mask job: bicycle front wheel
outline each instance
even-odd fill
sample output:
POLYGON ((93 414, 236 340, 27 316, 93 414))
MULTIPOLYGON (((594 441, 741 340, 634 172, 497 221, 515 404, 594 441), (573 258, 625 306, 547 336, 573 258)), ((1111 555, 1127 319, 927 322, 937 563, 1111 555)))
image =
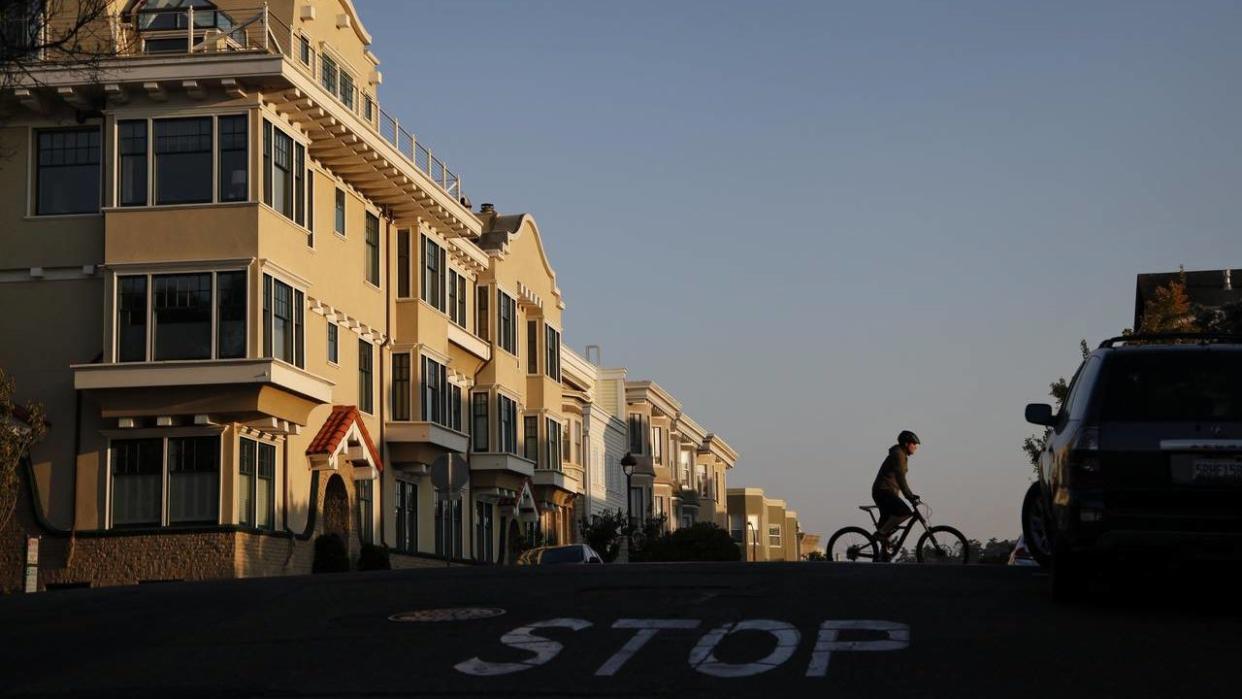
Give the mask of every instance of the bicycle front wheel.
POLYGON ((916 550, 916 558, 921 563, 925 563, 949 565, 961 565, 969 562, 970 552, 969 545, 963 534, 954 528, 947 526, 936 526, 926 530, 920 538, 916 550))
POLYGON ((830 561, 841 562, 872 563, 880 561, 880 548, 870 532, 858 527, 845 527, 833 534, 828 543, 826 554, 830 561))

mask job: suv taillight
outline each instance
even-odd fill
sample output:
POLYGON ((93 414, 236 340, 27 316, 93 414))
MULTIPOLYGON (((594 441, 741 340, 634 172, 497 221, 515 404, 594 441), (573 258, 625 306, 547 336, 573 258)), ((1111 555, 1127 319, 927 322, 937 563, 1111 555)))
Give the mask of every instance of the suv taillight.
POLYGON ((1095 426, 1088 426, 1081 429, 1071 449, 1069 457, 1070 464, 1076 472, 1088 474, 1095 474, 1100 472, 1100 461, 1098 456, 1100 440, 1099 428, 1095 426))

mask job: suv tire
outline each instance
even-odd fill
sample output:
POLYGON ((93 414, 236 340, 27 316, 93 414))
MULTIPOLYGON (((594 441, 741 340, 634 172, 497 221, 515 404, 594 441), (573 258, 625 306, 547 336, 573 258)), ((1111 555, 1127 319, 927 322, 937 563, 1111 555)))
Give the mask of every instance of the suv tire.
POLYGON ((1032 558, 1043 568, 1047 569, 1050 565, 1052 557, 1052 531, 1043 506, 1040 483, 1036 481, 1029 486, 1023 501, 1021 516, 1022 532, 1025 545, 1032 558))

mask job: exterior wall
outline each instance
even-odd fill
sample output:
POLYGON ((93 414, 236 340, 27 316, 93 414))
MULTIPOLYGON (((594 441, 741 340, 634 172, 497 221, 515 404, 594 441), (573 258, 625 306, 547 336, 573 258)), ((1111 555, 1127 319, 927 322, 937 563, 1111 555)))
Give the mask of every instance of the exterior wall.
POLYGON ((767 515, 764 528, 761 533, 762 540, 760 545, 768 548, 767 561, 786 561, 786 550, 788 534, 786 528, 785 506, 783 501, 775 500, 766 500, 764 508, 767 515), (770 538, 770 531, 772 527, 780 527, 780 544, 773 545, 770 538))
POLYGON ((745 548, 743 560, 758 562, 770 560, 770 550, 767 544, 768 511, 762 489, 753 488, 735 488, 727 491, 728 513, 731 518, 739 518, 743 528, 743 544, 745 548))
POLYGON ((789 561, 797 561, 801 560, 800 544, 798 535, 799 531, 799 525, 796 513, 787 511, 786 514, 783 540, 784 548, 784 560, 789 561))

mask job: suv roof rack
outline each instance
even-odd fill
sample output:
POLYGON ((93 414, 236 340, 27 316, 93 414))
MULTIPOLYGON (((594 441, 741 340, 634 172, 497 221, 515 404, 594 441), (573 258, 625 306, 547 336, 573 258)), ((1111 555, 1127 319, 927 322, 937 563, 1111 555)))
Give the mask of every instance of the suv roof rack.
POLYGON ((1100 349, 1110 348, 1122 343, 1160 342, 1174 340, 1186 340, 1201 344, 1219 343, 1242 344, 1242 335, 1236 334, 1205 332, 1207 333, 1163 333, 1137 334, 1118 336, 1105 340, 1099 345, 1100 349))

